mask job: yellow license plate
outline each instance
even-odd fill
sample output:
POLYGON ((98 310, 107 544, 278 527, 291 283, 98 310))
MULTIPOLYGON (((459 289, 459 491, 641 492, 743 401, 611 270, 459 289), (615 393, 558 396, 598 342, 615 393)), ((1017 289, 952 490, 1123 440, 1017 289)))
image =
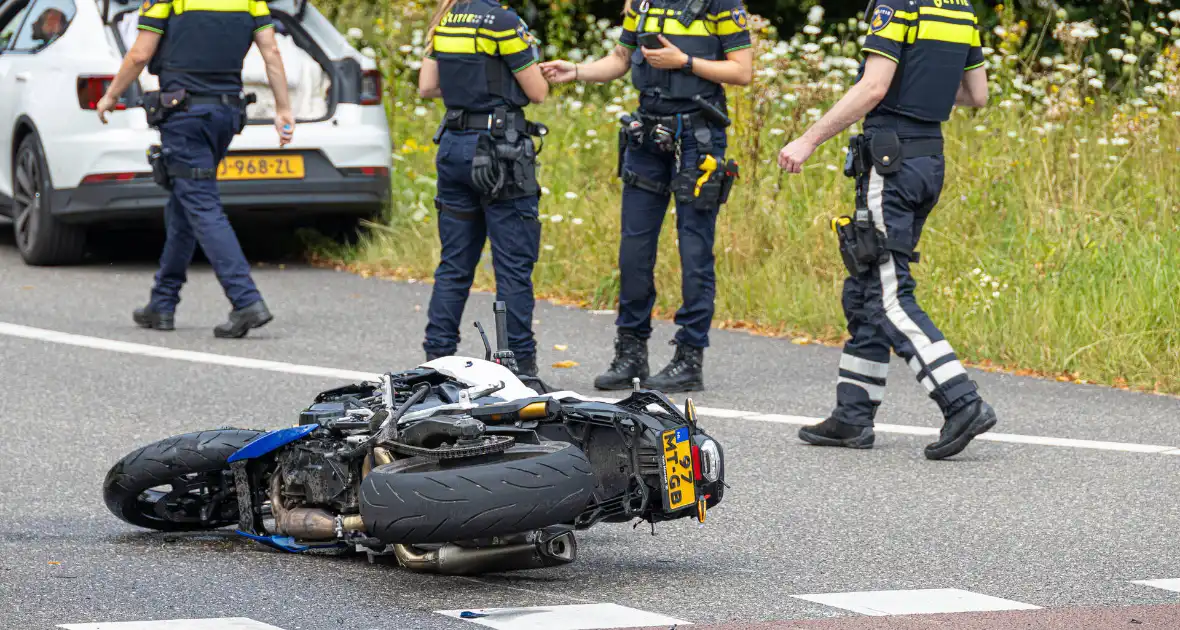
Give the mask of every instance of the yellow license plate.
POLYGON ((303 156, 297 155, 262 156, 240 155, 230 155, 219 165, 217 178, 222 181, 245 180, 294 179, 303 179, 305 175, 303 156))
POLYGON ((688 427, 682 427, 663 432, 661 438, 663 449, 666 510, 673 511, 694 504, 696 499, 690 435, 688 427))

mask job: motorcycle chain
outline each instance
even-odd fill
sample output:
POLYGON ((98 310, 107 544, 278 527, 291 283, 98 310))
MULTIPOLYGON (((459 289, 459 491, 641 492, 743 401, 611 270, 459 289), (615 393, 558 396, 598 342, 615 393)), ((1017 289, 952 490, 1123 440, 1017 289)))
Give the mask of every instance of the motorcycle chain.
POLYGON ((481 437, 481 443, 473 445, 450 445, 432 449, 414 446, 397 442, 387 442, 382 445, 405 455, 422 457, 434 460, 450 460, 494 454, 506 451, 514 445, 515 440, 512 436, 490 435, 481 437))

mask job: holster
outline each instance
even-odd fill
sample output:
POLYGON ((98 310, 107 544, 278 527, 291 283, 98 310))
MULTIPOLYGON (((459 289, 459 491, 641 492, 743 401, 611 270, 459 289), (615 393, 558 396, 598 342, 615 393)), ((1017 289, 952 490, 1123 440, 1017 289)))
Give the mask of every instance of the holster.
POLYGON ((889 252, 885 245, 885 236, 874 225, 868 208, 859 208, 853 217, 843 216, 832 220, 832 228, 837 233, 841 255, 846 268, 852 276, 857 277, 870 271, 876 266, 888 261, 889 252))
POLYGON ((671 188, 679 204, 691 204, 695 209, 703 211, 712 210, 727 202, 735 179, 740 175, 737 163, 732 158, 723 164, 718 162, 714 156, 704 154, 699 158, 695 167, 682 170, 672 181, 671 188))
POLYGON ((187 90, 181 88, 176 90, 166 92, 156 91, 146 92, 142 99, 143 106, 145 110, 148 125, 157 128, 173 113, 179 111, 185 111, 189 108, 190 98, 187 90))
MULTIPOLYGON (((488 117, 489 134, 480 134, 472 170, 473 184, 491 200, 503 200, 540 195, 540 188, 537 178, 537 160, 538 152, 531 136, 544 136, 547 132, 545 126, 516 119, 520 114, 499 109, 488 117)), ((450 117, 444 123, 449 129, 462 122, 450 117)))
POLYGON ((239 134, 243 132, 247 125, 249 120, 248 113, 248 106, 257 102, 257 96, 253 93, 247 93, 239 105, 239 112, 240 120, 238 129, 236 133, 239 134))
POLYGON ((159 145, 151 145, 147 152, 147 158, 152 170, 153 180, 165 190, 170 192, 172 188, 172 180, 167 167, 165 156, 170 154, 170 150, 165 150, 159 145))

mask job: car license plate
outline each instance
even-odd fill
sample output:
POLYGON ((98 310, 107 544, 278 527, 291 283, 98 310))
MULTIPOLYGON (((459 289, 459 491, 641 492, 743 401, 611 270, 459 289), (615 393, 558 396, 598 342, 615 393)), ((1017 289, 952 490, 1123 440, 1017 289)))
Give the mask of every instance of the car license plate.
POLYGON ((692 464, 691 444, 688 427, 682 427, 663 432, 661 438, 663 446, 666 511, 673 511, 696 503, 694 479, 692 464))
POLYGON ((222 181, 245 180, 293 179, 301 179, 305 177, 303 155, 254 156, 250 155, 231 155, 226 157, 219 166, 217 179, 222 181))

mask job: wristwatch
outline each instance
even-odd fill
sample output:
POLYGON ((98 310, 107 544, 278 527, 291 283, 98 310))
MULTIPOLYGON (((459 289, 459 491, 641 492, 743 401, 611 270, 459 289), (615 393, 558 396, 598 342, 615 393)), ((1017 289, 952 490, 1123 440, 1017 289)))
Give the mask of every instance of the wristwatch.
POLYGON ((687 56, 687 60, 683 66, 682 65, 682 70, 688 74, 692 74, 693 70, 693 63, 694 59, 691 55, 687 56))

